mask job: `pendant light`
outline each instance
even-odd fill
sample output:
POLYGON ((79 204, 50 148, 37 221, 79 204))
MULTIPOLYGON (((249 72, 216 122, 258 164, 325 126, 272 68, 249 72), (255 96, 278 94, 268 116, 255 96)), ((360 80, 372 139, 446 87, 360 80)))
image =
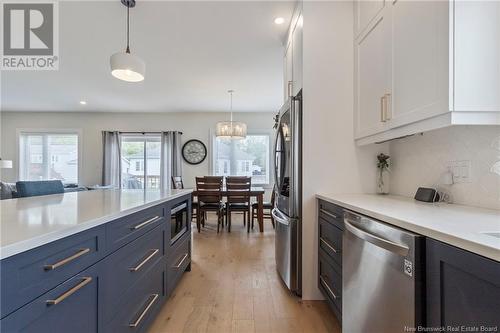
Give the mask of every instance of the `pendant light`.
POLYGON ((111 74, 118 79, 129 82, 139 82, 144 80, 145 76, 145 64, 142 59, 130 53, 129 36, 130 20, 129 9, 135 7, 135 0, 121 0, 122 4, 127 7, 127 44, 125 52, 116 53, 111 56, 110 60, 111 70, 111 74))
POLYGON ((234 90, 227 90, 230 95, 230 121, 224 121, 216 123, 216 137, 224 138, 237 139, 242 139, 246 138, 247 132, 247 125, 242 122, 233 121, 233 96, 234 90))

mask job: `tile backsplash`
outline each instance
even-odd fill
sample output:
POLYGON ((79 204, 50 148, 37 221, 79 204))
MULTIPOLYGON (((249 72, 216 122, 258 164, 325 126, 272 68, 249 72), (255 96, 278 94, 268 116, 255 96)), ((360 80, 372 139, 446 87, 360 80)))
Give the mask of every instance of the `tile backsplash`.
POLYGON ((455 126, 437 130, 390 142, 389 150, 391 158, 390 177, 390 192, 394 194, 413 197, 418 186, 431 187, 438 187, 448 192, 454 203, 487 208, 500 209, 500 126, 455 126), (459 161, 466 163, 470 160, 470 171, 469 178, 464 182, 456 183, 452 185, 442 185, 444 179, 443 174, 448 171, 450 163, 459 161))

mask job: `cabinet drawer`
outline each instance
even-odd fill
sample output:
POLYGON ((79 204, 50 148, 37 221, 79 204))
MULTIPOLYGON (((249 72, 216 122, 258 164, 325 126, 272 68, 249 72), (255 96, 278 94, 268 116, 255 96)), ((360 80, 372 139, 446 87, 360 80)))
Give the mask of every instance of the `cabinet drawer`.
POLYGON ((0 322, 2 332, 45 333, 67 332, 76 333, 90 333, 98 331, 98 287, 99 281, 96 268, 94 266, 84 271, 53 289, 4 318, 0 322))
POLYGON ((165 300, 165 269, 164 265, 157 265, 138 281, 125 295, 122 300, 117 306, 118 311, 109 323, 104 324, 104 332, 108 333, 121 332, 145 332, 148 327, 161 307, 165 300))
POLYGON ((319 247, 327 253, 338 265, 342 266, 342 257, 341 253, 342 247, 342 235, 343 231, 340 229, 320 218, 319 221, 319 247))
POLYGON ((342 282, 341 273, 337 270, 340 268, 334 268, 335 264, 330 261, 325 253, 320 249, 319 258, 319 273, 318 282, 319 288, 325 296, 340 322, 342 311, 342 282))
POLYGON ((163 260, 165 253, 165 227, 159 226, 128 244, 103 260, 102 288, 101 292, 103 297, 103 318, 105 322, 115 313, 119 307, 117 305, 121 302, 129 288, 133 286, 154 267, 159 265, 164 266, 163 260))
POLYGON ((117 220, 106 225, 106 244, 108 251, 113 251, 135 239, 159 225, 165 222, 165 217, 166 205, 160 205, 144 210, 117 220))
POLYGON ((167 264, 167 271, 168 275, 167 280, 167 295, 170 295, 175 288, 178 282, 191 261, 191 248, 190 235, 187 235, 180 243, 178 246, 172 248, 172 249, 168 255, 167 264))
POLYGON ((334 204, 321 200, 319 202, 319 209, 318 216, 329 222, 333 224, 338 228, 342 230, 344 229, 343 216, 343 208, 334 204))
POLYGON ((2 318, 13 311, 30 302, 74 275, 95 263, 104 256, 104 227, 99 227, 42 246, 37 248, 5 259, 0 262, 1 280, 1 314, 2 318))

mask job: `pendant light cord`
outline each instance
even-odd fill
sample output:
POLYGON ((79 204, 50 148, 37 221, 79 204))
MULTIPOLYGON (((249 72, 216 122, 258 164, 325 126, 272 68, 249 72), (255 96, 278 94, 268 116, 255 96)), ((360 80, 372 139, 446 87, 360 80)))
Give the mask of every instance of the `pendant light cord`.
POLYGON ((232 124, 233 121, 233 90, 231 90, 229 91, 230 95, 230 120, 232 124))
POLYGON ((129 20, 130 22, 129 11, 130 7, 128 6, 127 6, 127 44, 126 53, 130 53, 129 40, 129 35, 130 35, 129 31, 130 31, 129 27, 130 23, 129 20))

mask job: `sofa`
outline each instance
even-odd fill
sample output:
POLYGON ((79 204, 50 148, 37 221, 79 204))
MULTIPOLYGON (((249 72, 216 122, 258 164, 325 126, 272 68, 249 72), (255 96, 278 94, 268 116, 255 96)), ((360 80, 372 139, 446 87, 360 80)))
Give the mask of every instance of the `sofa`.
POLYGON ((0 200, 10 199, 24 197, 63 193, 82 191, 87 191, 86 187, 75 185, 65 185, 59 180, 51 181, 22 181, 14 183, 0 182, 0 200))

